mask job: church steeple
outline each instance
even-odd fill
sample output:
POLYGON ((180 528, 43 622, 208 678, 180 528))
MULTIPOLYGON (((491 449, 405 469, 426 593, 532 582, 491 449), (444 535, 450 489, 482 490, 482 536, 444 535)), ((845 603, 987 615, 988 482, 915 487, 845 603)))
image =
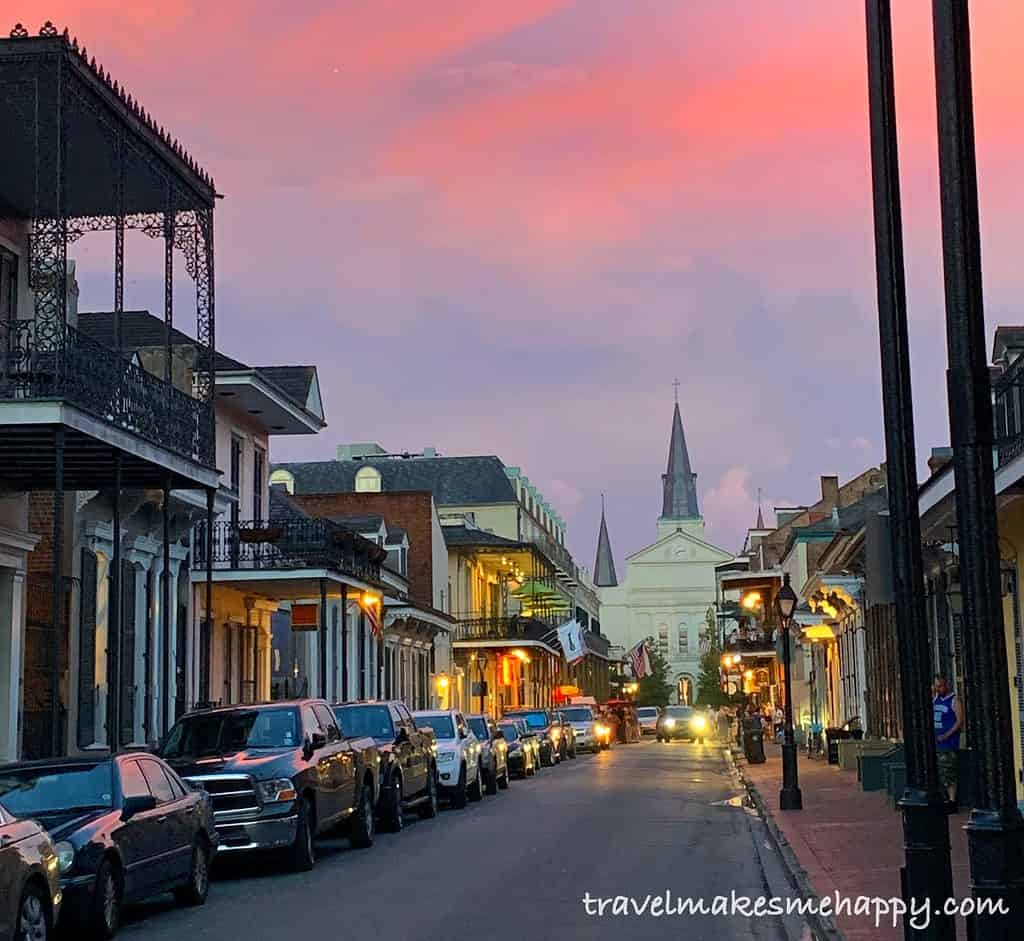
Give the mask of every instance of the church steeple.
POLYGON ((678 402, 676 399, 674 410, 667 468, 667 472, 663 476, 663 506, 661 519, 666 520, 700 519, 696 489, 696 475, 692 472, 684 434, 678 402))
POLYGON ((594 583, 599 587, 614 587, 618 585, 605 515, 604 498, 602 493, 602 510, 597 551, 594 570, 594 583))

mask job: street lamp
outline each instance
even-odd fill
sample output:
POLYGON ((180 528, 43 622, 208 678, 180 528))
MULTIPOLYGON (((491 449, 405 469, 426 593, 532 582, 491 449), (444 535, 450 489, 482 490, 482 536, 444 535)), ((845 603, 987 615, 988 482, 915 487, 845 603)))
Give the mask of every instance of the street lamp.
POLYGON ((798 600, 795 592, 790 585, 790 575, 785 573, 783 584, 776 597, 776 608, 783 634, 784 688, 785 703, 784 720, 784 739, 782 747, 783 783, 780 793, 780 810, 802 810, 802 795, 798 785, 798 774, 793 724, 791 677, 790 632, 792 619, 798 600))

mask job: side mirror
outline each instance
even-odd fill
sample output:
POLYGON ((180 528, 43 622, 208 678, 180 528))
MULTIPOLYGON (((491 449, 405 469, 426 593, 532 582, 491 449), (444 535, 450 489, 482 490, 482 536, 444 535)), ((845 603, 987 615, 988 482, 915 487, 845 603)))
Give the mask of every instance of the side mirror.
POLYGON ((395 743, 400 744, 408 741, 409 737, 407 729, 402 725, 398 730, 395 737, 395 743))
POLYGON ((500 729, 496 729, 493 734, 494 740, 505 740, 505 736, 504 732, 500 729))
POLYGON ((459 738, 461 739, 465 739, 468 737, 468 733, 466 730, 462 729, 460 730, 459 731, 459 738))
POLYGON ((156 798, 151 794, 133 796, 125 798, 122 810, 122 820, 129 820, 135 815, 155 809, 157 805, 156 798))
POLYGON ((328 741, 325 733, 321 732, 313 732, 310 737, 310 750, 315 751, 326 746, 328 741))

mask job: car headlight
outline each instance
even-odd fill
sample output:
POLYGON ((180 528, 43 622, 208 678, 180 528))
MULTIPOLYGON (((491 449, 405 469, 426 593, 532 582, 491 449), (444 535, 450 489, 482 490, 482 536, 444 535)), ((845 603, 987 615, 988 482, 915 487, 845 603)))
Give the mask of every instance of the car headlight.
POLYGON ((452 751, 442 751, 438 753, 438 761, 443 762, 453 761, 456 756, 456 752, 452 751))
POLYGON ((70 870, 74 863, 76 851, 73 845, 69 842, 65 841, 61 841, 56 844, 54 848, 57 858, 59 872, 63 874, 70 870))
POLYGON ((704 730, 707 725, 707 719, 703 716, 695 716, 692 720, 692 727, 697 730, 704 730))
POLYGON ((288 777, 259 782, 260 795, 264 803, 291 801, 295 799, 297 795, 293 782, 288 777))
POLYGON ((676 719, 669 717, 664 720, 664 724, 666 728, 674 728, 676 725, 676 719))
POLYGON ((595 724, 593 728, 595 736, 602 736, 607 735, 609 731, 608 727, 599 723, 595 724))

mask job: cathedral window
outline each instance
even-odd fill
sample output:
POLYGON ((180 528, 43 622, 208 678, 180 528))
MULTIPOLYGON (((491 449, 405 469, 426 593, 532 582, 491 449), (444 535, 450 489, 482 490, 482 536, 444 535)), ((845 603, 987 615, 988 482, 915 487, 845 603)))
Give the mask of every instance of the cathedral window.
POLYGON ((688 654, 690 651, 690 645, 689 630, 686 624, 681 622, 678 626, 678 649, 680 654, 688 654))

